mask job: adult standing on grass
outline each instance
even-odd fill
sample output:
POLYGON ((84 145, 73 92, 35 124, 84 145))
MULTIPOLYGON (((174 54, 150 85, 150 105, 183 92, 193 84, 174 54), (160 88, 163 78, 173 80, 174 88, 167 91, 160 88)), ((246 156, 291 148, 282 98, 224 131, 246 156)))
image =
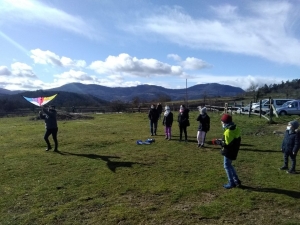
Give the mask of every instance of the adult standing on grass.
POLYGON ((54 151, 58 151, 58 146, 57 135, 58 131, 57 120, 56 115, 57 117, 57 112, 54 105, 51 105, 47 108, 49 109, 44 109, 46 108, 42 107, 42 111, 39 112, 39 115, 41 119, 44 119, 45 123, 46 131, 44 137, 45 142, 46 140, 47 146, 46 151, 48 151, 52 148, 48 138, 51 134, 54 141, 55 146, 54 151))
POLYGON ((154 104, 152 104, 148 114, 148 116, 150 123, 150 130, 151 136, 156 135, 157 130, 157 126, 159 115, 156 108, 154 104))
POLYGON ((227 189, 228 189, 236 187, 241 185, 241 181, 239 179, 235 169, 232 165, 232 160, 236 160, 240 146, 241 141, 240 130, 237 126, 233 123, 232 118, 229 114, 223 114, 221 118, 222 128, 224 129, 223 138, 221 144, 222 148, 221 153, 224 157, 224 168, 226 172, 228 179, 228 183, 222 186, 227 189))
POLYGON ((189 126, 190 125, 189 120, 189 109, 188 109, 183 105, 181 105, 180 108, 177 121, 178 121, 179 129, 180 133, 180 137, 179 141, 182 141, 182 135, 184 132, 185 138, 185 142, 187 142, 187 126, 189 126))
POLYGON ((210 117, 208 116, 206 107, 199 107, 199 113, 200 113, 196 120, 200 122, 199 123, 197 134, 197 137, 198 147, 204 147, 205 140, 206 136, 206 134, 210 129, 210 117))
POLYGON ((299 131, 295 130, 299 127, 299 123, 296 121, 290 121, 288 124, 282 144, 281 149, 282 153, 283 151, 284 165, 279 169, 283 170, 287 170, 287 173, 294 174, 296 173, 295 166, 296 168, 296 156, 300 146, 299 139, 299 131), (288 161, 290 157, 292 164, 290 169, 288 171, 288 161))

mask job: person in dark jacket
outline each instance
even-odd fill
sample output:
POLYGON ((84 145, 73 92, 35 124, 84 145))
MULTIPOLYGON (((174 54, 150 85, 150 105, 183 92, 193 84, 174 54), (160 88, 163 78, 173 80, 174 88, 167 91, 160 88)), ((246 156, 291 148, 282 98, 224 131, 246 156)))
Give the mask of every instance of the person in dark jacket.
POLYGON ((197 116, 197 121, 199 121, 199 123, 197 135, 198 147, 204 147, 205 140, 206 136, 206 134, 210 129, 210 117, 208 116, 206 107, 200 107, 199 110, 200 113, 198 117, 197 116))
POLYGON ((159 115, 159 120, 161 117, 162 111, 162 107, 161 103, 158 103, 157 106, 157 111, 159 115))
POLYGON ((232 160, 236 160, 239 150, 241 141, 240 130, 233 122, 231 116, 227 114, 223 114, 221 118, 222 127, 224 130, 223 136, 221 144, 222 148, 221 153, 224 157, 224 168, 226 172, 228 179, 228 183, 223 185, 224 188, 229 189, 241 185, 241 181, 239 179, 235 169, 232 165, 232 160))
POLYGON ((157 135, 157 126, 159 115, 156 108, 154 104, 152 104, 148 114, 148 116, 150 123, 150 130, 151 136, 156 135, 157 135))
POLYGON ((173 113, 171 111, 169 106, 165 106, 164 118, 163 119, 163 124, 165 127, 165 135, 166 135, 165 139, 170 140, 171 140, 171 129, 173 121, 173 113))
POLYGON ((180 108, 177 121, 178 121, 179 129, 180 133, 180 137, 179 141, 182 141, 182 135, 184 132, 185 138, 185 142, 187 142, 187 126, 189 126, 190 125, 189 120, 189 109, 188 109, 183 105, 181 105, 180 108))
POLYGON ((282 140, 281 151, 283 152, 284 164, 280 169, 283 170, 287 170, 287 173, 294 174, 296 173, 295 166, 296 168, 296 156, 300 146, 299 139, 299 131, 295 130, 299 127, 299 123, 296 121, 290 121, 288 124, 283 141, 282 140), (290 169, 288 171, 288 159, 290 158, 292 164, 290 169))
POLYGON ((46 131, 44 135, 44 139, 46 142, 47 143, 47 147, 46 151, 48 151, 52 148, 48 138, 51 134, 54 141, 55 146, 54 151, 58 151, 58 146, 57 135, 58 131, 57 120, 56 115, 57 117, 57 112, 54 105, 50 105, 48 109, 42 108, 42 111, 39 112, 39 115, 41 119, 44 119, 45 123, 46 131))

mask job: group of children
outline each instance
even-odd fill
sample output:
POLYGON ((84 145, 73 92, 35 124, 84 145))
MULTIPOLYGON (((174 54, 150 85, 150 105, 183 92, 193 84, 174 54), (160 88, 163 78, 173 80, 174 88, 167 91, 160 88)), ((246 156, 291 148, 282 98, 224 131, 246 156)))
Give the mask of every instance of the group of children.
MULTIPOLYGON (((206 135, 210 128, 210 118, 207 113, 206 107, 199 107, 200 115, 196 118, 199 123, 197 135, 198 147, 204 147, 206 135)), ((179 126, 180 136, 179 141, 183 141, 183 133, 186 143, 187 141, 187 127, 190 126, 189 117, 189 109, 182 105, 181 104, 177 120, 179 126)), ((165 139, 171 140, 172 133, 171 130, 174 119, 173 113, 172 113, 170 108, 167 104, 163 116, 163 120, 162 122, 165 127, 165 139)), ((160 117, 160 113, 156 108, 154 104, 152 104, 148 114, 148 116, 150 123, 150 130, 151 136, 156 135, 157 128, 157 124, 160 117)))
MULTIPOLYGON (((228 189, 236 187, 241 185, 241 180, 239 179, 235 169, 232 165, 232 161, 236 159, 239 151, 241 140, 240 130, 232 120, 232 116, 228 114, 223 114, 221 118, 221 123, 223 131, 223 137, 218 143, 221 147, 221 153, 224 157, 224 166, 228 179, 228 183, 223 185, 224 188, 228 189)), ((281 149, 283 153, 284 165, 279 169, 283 170, 287 170, 287 173, 294 174, 296 173, 296 156, 300 147, 300 131, 298 132, 299 123, 295 120, 289 122, 282 142, 281 149), (289 157, 292 164, 290 168, 288 167, 288 163, 289 157)), ((207 132, 210 130, 210 118, 205 107, 198 107, 199 113, 197 120, 199 122, 197 134, 197 143, 198 147, 204 147, 205 140, 207 132)), ((187 126, 189 126, 189 110, 183 105, 181 104, 177 120, 179 126, 180 134, 179 141, 182 141, 182 135, 185 134, 185 141, 187 141, 187 126)), ((173 114, 171 111, 169 106, 165 106, 165 110, 163 120, 163 124, 165 127, 165 139, 171 140, 171 130, 173 122, 173 114)), ((158 116, 154 116, 155 106, 151 104, 151 109, 148 115, 150 122, 151 135, 156 135, 158 116)))

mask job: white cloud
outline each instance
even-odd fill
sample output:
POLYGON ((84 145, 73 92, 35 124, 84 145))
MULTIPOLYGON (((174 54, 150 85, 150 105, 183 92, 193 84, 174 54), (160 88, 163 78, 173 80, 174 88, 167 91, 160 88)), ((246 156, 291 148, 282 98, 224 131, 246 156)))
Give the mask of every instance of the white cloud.
MULTIPOLYGON (((211 83, 216 83, 229 85, 242 88, 244 90, 245 90, 250 87, 251 84, 259 84, 257 85, 262 86, 265 84, 269 85, 272 84, 276 83, 280 83, 283 79, 275 78, 271 78, 267 76, 255 76, 251 75, 245 76, 237 76, 239 75, 233 76, 212 75, 206 74, 202 74, 192 78, 187 81, 191 82, 195 82, 196 84, 211 83)), ((285 79, 285 81, 287 80, 289 79, 285 79)))
POLYGON ((37 77, 30 66, 24 63, 17 62, 12 64, 11 65, 11 70, 4 66, 0 66, 0 86, 6 89, 11 90, 31 90, 42 89, 44 86, 42 81, 37 78, 37 77))
POLYGON ((300 51, 295 51, 300 48, 300 40, 293 36, 293 32, 285 29, 295 22, 299 20, 299 13, 295 13, 300 9, 298 5, 293 5, 287 1, 262 2, 246 2, 251 6, 246 14, 234 6, 228 5, 223 5, 213 8, 218 17, 213 19, 209 17, 203 18, 193 18, 178 7, 174 8, 165 7, 163 11, 162 10, 155 14, 145 14, 135 22, 137 23, 123 28, 136 34, 145 35, 148 39, 150 35, 156 36, 159 35, 168 41, 183 46, 187 46, 194 49, 207 49, 256 56, 276 62, 296 65, 300 66, 300 51), (231 13, 223 13, 225 12, 233 12, 231 13))
POLYGON ((28 65, 24 63, 16 62, 11 65, 12 70, 12 74, 15 76, 19 77, 36 78, 36 76, 33 71, 32 69, 33 68, 28 65))
POLYGON ((11 74, 10 70, 5 66, 0 66, 0 76, 6 76, 11 74))
POLYGON ((202 68, 210 67, 210 65, 204 61, 203 60, 192 57, 187 57, 186 60, 180 62, 180 63, 184 69, 189 70, 195 70, 204 69, 202 68))
POLYGON ((167 57, 170 58, 171 58, 176 61, 181 61, 181 57, 179 55, 175 54, 168 54, 167 57))
POLYGON ((89 68, 95 71, 100 74, 121 74, 124 76, 135 76, 139 77, 160 76, 181 76, 185 75, 180 66, 173 66, 166 63, 161 62, 155 59, 140 59, 131 56, 125 53, 123 53, 116 56, 108 56, 105 61, 100 61, 100 60, 92 62, 89 68))
POLYGON ((97 39, 96 30, 90 24, 82 19, 82 18, 71 15, 61 10, 48 6, 44 4, 39 1, 33 0, 2 0, 0 7, 0 21, 8 21, 18 23, 41 24, 75 33, 94 39, 97 39))
POLYGON ((85 67, 86 66, 86 62, 83 60, 73 60, 67 57, 63 56, 61 57, 54 53, 50 51, 44 51, 40 49, 35 49, 30 51, 31 52, 31 56, 30 56, 34 61, 37 64, 48 64, 62 67, 81 68, 85 67))
POLYGON ((74 82, 83 82, 94 81, 94 79, 86 73, 82 71, 80 71, 70 70, 70 71, 62 73, 63 74, 57 74, 53 76, 60 80, 65 80, 69 82, 69 83, 74 82))

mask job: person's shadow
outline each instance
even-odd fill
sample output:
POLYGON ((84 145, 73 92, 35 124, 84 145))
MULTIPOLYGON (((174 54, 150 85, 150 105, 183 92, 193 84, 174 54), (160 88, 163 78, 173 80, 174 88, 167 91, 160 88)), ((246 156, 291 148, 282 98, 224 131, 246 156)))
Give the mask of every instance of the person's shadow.
POLYGON ((292 191, 288 190, 273 188, 256 188, 242 185, 240 188, 241 189, 249 191, 259 192, 263 192, 279 194, 286 195, 293 198, 299 199, 300 197, 300 192, 296 191, 292 191))
POLYGON ((96 160, 100 159, 106 162, 107 167, 113 172, 115 173, 117 168, 121 167, 125 167, 130 168, 135 164, 142 165, 148 165, 146 164, 135 162, 131 162, 115 161, 111 161, 111 159, 120 159, 120 157, 116 156, 105 156, 94 154, 80 154, 60 151, 56 153, 58 153, 62 155, 70 155, 74 156, 85 157, 90 159, 94 159, 96 160))

